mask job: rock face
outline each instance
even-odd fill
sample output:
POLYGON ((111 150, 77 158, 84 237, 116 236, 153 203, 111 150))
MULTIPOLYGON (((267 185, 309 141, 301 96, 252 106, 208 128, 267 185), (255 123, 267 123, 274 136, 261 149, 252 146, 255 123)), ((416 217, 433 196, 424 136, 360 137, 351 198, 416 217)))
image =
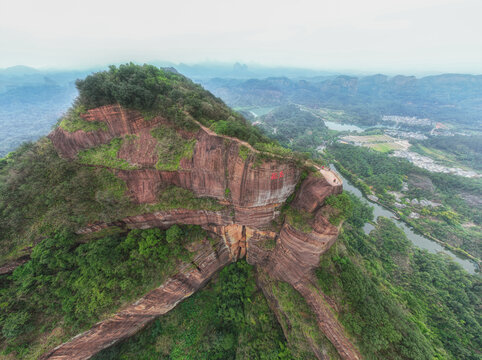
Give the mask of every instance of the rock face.
MULTIPOLYGON (((323 299, 323 295, 316 285, 316 280, 314 276, 314 270, 319 264, 320 255, 327 251, 337 239, 338 233, 338 228, 330 224, 328 220, 321 215, 322 209, 318 209, 312 224, 313 231, 308 234, 296 229, 288 223, 284 224, 278 236, 274 250, 269 251, 261 247, 255 242, 248 243, 247 261, 276 280, 287 282, 291 285, 303 296, 317 318, 319 328, 330 341, 337 350, 342 359, 362 359, 360 353, 347 337, 341 325, 333 314, 333 310, 327 302, 323 299)), ((324 358, 321 352, 315 350, 315 355, 320 359, 324 358)), ((270 289, 262 289, 266 295, 270 297, 270 289)), ((308 178, 308 184, 314 184, 308 178)), ((311 206, 316 209, 321 206, 311 206)))
MULTIPOLYGON (((203 126, 195 133, 179 133, 183 138, 196 140, 192 156, 181 160, 177 171, 161 171, 154 168, 157 161, 157 140, 149 133, 155 126, 166 125, 166 120, 159 117, 146 121, 136 112, 113 105, 91 110, 83 116, 86 121, 104 121, 108 130, 68 132, 58 128, 49 136, 58 152, 66 158, 75 159, 78 151, 110 142, 113 138, 136 134, 124 142, 117 155, 139 169, 111 171, 126 183, 129 197, 136 203, 154 203, 166 186, 173 185, 191 190, 198 197, 208 196, 220 200, 227 209, 218 211, 177 209, 130 216, 110 224, 97 222, 77 231, 81 234, 95 232, 111 226, 119 226, 127 229, 160 227, 166 228, 176 224, 198 224, 220 239, 214 248, 206 240, 198 250, 194 269, 187 267, 181 268, 176 276, 112 318, 99 323, 91 329, 44 355, 42 359, 87 359, 99 351, 133 334, 154 318, 172 309, 177 303, 197 290, 218 270, 230 262, 246 257, 247 261, 276 280, 288 282, 304 297, 316 316, 320 328, 344 359, 362 359, 359 353, 346 335, 316 285, 313 271, 319 264, 320 255, 327 251, 337 238, 339 230, 324 217, 323 204, 326 196, 342 193, 342 182, 334 172, 322 169, 310 175, 302 182, 292 203, 292 207, 312 214, 311 231, 306 234, 285 221, 279 232, 269 230, 270 223, 279 215, 281 206, 294 191, 300 178, 300 171, 294 163, 270 158, 256 158, 259 154, 248 144, 236 139, 218 135, 203 126), (245 150, 240 154, 242 147, 248 148, 248 156, 245 150)), ((320 359, 325 358, 322 352, 315 345, 314 354, 320 359)))
POLYGON ((83 116, 86 121, 104 122, 108 130, 100 130, 88 132, 80 130, 71 133, 59 127, 54 130, 49 136, 60 155, 73 160, 79 151, 87 149, 110 142, 113 138, 136 134, 136 138, 125 141, 117 156, 142 169, 136 170, 112 170, 116 175, 126 182, 130 196, 136 203, 155 203, 161 190, 168 185, 175 185, 192 191, 198 196, 206 196, 228 201, 233 206, 237 223, 257 227, 265 227, 277 216, 277 207, 284 202, 293 191, 299 179, 300 171, 294 163, 275 160, 256 161, 254 156, 248 156, 244 160, 239 154, 240 148, 245 145, 253 153, 257 152, 250 145, 237 139, 218 135, 203 126, 195 133, 179 132, 183 137, 196 139, 192 157, 181 159, 178 171, 164 171, 156 170, 155 165, 157 161, 156 148, 157 141, 150 134, 150 130, 162 124, 166 124, 166 120, 158 116, 146 122, 138 112, 124 109, 118 105, 112 105, 90 110, 83 116))
POLYGON ((336 174, 330 171, 318 168, 320 177, 316 177, 311 174, 308 177, 302 184, 300 190, 296 195, 293 206, 304 211, 313 212, 323 204, 323 200, 328 196, 334 194, 340 194, 342 191, 342 181, 336 174))
POLYGON ((150 121, 146 121, 139 112, 122 108, 120 105, 109 105, 90 110, 82 116, 86 121, 106 123, 107 130, 87 131, 79 130, 71 133, 59 127, 58 127, 48 136, 52 141, 58 153, 67 158, 74 159, 79 151, 110 142, 114 138, 131 134, 138 134, 141 129, 150 128, 160 123, 164 120, 158 116, 150 121))
POLYGON ((260 256, 256 253, 261 250, 254 246, 249 249, 247 261, 253 265, 261 265, 274 277, 279 280, 285 281, 293 285, 311 275, 311 271, 319 264, 319 259, 321 254, 327 251, 336 240, 338 235, 338 229, 321 216, 316 216, 314 230, 310 233, 305 233, 296 229, 288 223, 284 224, 280 232, 275 249, 270 254, 268 260, 263 263, 259 264, 252 259, 252 253, 256 259, 260 256))
POLYGON ((227 210, 223 211, 191 210, 183 209, 175 209, 168 211, 160 211, 132 216, 110 223, 98 223, 87 226, 78 230, 77 234, 86 234, 94 232, 113 226, 130 229, 146 229, 156 227, 163 228, 167 228, 175 224, 192 225, 197 225, 206 226, 208 230, 214 225, 220 226, 233 224, 232 219, 227 210))

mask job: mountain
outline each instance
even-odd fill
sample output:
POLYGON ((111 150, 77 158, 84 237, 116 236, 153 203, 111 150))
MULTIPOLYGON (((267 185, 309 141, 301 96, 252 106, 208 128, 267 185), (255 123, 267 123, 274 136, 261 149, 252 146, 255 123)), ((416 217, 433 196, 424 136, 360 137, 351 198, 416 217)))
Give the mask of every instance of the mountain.
MULTIPOLYGON (((2 248, 15 255, 26 245, 39 243, 32 251, 31 260, 15 271, 15 277, 26 282, 38 276, 37 270, 29 271, 39 261, 48 261, 49 271, 55 271, 50 246, 67 241, 70 252, 85 241, 118 231, 129 239, 134 229, 180 229, 195 225, 202 236, 189 244, 190 261, 176 261, 161 287, 153 290, 136 302, 66 343, 45 354, 42 358, 84 359, 129 336, 203 286, 217 271, 231 262, 244 258, 274 279, 285 281, 296 287, 314 310, 323 333, 344 358, 360 358, 358 351, 344 333, 342 327, 310 284, 315 282, 312 271, 319 261, 319 256, 337 240, 338 228, 330 223, 324 199, 342 192, 342 183, 334 173, 305 163, 295 155, 263 137, 259 132, 212 95, 171 69, 161 70, 151 66, 137 66, 130 64, 92 75, 78 82, 79 97, 74 106, 47 138, 12 153, 4 162, 2 173, 7 179, 2 188, 2 248), (30 197, 29 204, 19 205, 30 197), (38 189, 32 200, 32 189, 38 189), (23 212, 28 212, 29 216, 22 219, 23 212), (59 240, 65 235, 69 240, 59 240), (73 232, 62 236, 69 229, 73 232)), ((39 328, 43 320, 32 320, 29 326, 39 328)), ((63 317, 72 317, 63 304, 63 317)))
POLYGON ((77 94, 75 86, 75 78, 84 77, 90 72, 80 71, 46 71, 20 66, 0 70, 0 121, 2 125, 0 129, 0 157, 4 156, 24 142, 29 141, 35 141, 49 132, 56 121, 71 105, 77 94))
MULTIPOLYGON (((359 77, 287 68, 265 68, 240 64, 231 65, 215 64, 192 65, 180 64, 175 66, 179 72, 194 79, 235 108, 284 106, 291 103, 316 108, 325 107, 346 112, 346 118, 353 123, 370 126, 380 122, 383 115, 415 116, 421 118, 427 117, 437 122, 446 122, 450 125, 480 131, 480 76, 449 74, 419 78, 404 76, 388 77, 384 75, 359 77)), ((3 125, 0 131, 0 156, 4 156, 25 141, 33 141, 48 133, 57 120, 69 107, 76 96, 75 79, 87 76, 93 70, 42 70, 19 66, 0 70, 0 121, 3 125)))
POLYGON ((327 133, 327 128, 321 116, 316 116, 311 112, 307 111, 298 105, 291 104, 279 107, 265 115, 256 118, 256 125, 268 134, 270 134, 270 137, 277 140, 282 144, 287 144, 289 147, 298 151, 306 152, 311 149, 315 149, 319 146, 320 140, 326 137, 327 133))
POLYGON ((373 125, 380 121, 383 115, 415 116, 441 122, 448 122, 455 125, 469 127, 480 130, 480 111, 482 107, 480 96, 482 89, 482 75, 447 74, 420 78, 399 75, 392 77, 378 75, 359 77, 342 75, 318 80, 314 79, 298 80, 285 77, 274 77, 248 80, 216 78, 202 81, 203 86, 226 101, 228 105, 236 107, 258 107, 277 106, 293 103, 315 108, 324 107, 347 111, 353 116, 354 122, 366 125, 373 125))
POLYGON ((155 62, 154 65, 165 67, 174 67, 181 73, 195 81, 203 81, 216 78, 245 79, 275 77, 284 76, 292 78, 309 78, 318 77, 322 78, 334 75, 338 73, 331 71, 325 71, 288 67, 269 67, 253 64, 249 65, 237 62, 234 64, 213 62, 209 62, 194 64, 189 64, 181 63, 177 64, 164 62, 155 62))
POLYGON ((4 75, 15 76, 22 76, 36 74, 40 72, 36 69, 31 67, 20 65, 16 65, 18 66, 14 66, 3 69, 0 69, 0 74, 4 75))
MULTIPOLYGON (((477 294, 480 282, 445 258, 425 253, 410 246, 402 231, 387 219, 378 221, 373 236, 363 233, 364 223, 373 219, 372 209, 344 191, 340 176, 304 155, 281 147, 216 97, 171 68, 126 64, 93 74, 75 83, 80 95, 47 138, 24 145, 0 161, 0 310, 0 349, 5 356, 28 359, 116 359, 120 358, 285 359, 389 359, 475 358, 478 341, 477 294)), ((301 107, 288 107, 282 114, 288 120, 300 114, 301 107)), ((307 112, 306 122, 314 118, 307 112)))

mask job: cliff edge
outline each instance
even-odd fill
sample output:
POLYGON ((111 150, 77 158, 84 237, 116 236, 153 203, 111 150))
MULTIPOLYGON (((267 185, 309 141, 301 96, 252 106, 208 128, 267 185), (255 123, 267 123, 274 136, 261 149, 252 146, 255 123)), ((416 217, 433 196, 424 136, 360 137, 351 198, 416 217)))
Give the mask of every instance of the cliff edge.
POLYGON ((361 359, 360 354, 347 336, 315 284, 313 270, 319 263, 319 258, 337 239, 339 228, 331 224, 326 215, 324 200, 329 196, 342 193, 343 184, 336 174, 300 160, 266 140, 241 119, 220 105, 219 100, 199 101, 201 111, 193 111, 193 105, 177 107, 175 112, 163 111, 145 113, 104 96, 102 101, 82 93, 81 85, 79 100, 88 106, 78 108, 75 114, 66 119, 48 136, 60 156, 88 167, 100 167, 106 169, 125 185, 125 194, 131 203, 149 211, 143 211, 108 222, 96 221, 78 229, 77 234, 91 234, 114 226, 126 229, 167 228, 175 224, 191 224, 200 225, 218 240, 215 246, 205 244, 198 249, 194 269, 185 266, 178 269, 178 273, 161 286, 113 317, 97 324, 91 329, 45 354, 42 359, 87 359, 103 349, 133 334, 153 319, 172 309, 177 303, 197 290, 218 270, 230 262, 243 258, 274 279, 288 283, 303 296, 316 315, 319 327, 343 359, 361 359), (195 199, 208 199, 217 205, 212 208, 191 208, 179 198, 179 206, 167 208, 162 204, 174 187, 193 194, 195 199), (221 119, 207 120, 202 114, 211 113, 214 106, 221 106, 221 119))

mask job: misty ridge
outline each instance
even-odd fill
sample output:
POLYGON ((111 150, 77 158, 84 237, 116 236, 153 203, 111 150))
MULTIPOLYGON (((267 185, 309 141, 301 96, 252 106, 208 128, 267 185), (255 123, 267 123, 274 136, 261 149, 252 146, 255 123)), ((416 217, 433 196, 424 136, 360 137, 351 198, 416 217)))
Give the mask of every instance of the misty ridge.
MULTIPOLYGON (((369 126, 379 123, 383 115, 428 117, 435 121, 447 121, 469 129, 481 129, 480 114, 482 110, 482 75, 446 74, 418 78, 414 76, 358 75, 344 75, 334 72, 285 67, 273 68, 240 64, 197 64, 193 65, 165 63, 160 62, 155 65, 175 67, 177 71, 193 79, 231 106, 278 106, 294 103, 311 107, 324 107, 343 110, 353 115, 352 122, 369 126)), ((72 103, 76 96, 75 80, 102 69, 98 68, 83 70, 39 70, 24 66, 16 66, 0 70, 0 154, 4 156, 25 141, 33 141, 46 134, 72 103)))

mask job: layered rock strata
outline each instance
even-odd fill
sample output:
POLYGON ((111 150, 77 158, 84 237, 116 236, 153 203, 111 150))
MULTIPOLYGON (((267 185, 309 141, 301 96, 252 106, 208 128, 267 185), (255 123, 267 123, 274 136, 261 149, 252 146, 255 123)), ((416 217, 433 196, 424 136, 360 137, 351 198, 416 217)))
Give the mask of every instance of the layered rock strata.
POLYGON ((86 234, 94 232, 113 226, 130 229, 146 229, 156 227, 163 228, 167 228, 175 224, 208 226, 211 225, 218 225, 220 226, 233 224, 232 218, 227 210, 223 211, 191 210, 185 209, 175 209, 167 211, 159 211, 132 216, 110 223, 105 223, 101 222, 89 225, 76 231, 79 234, 86 234))
MULTIPOLYGON (((337 238, 339 229, 331 224, 323 215, 324 200, 327 196, 342 193, 342 182, 334 172, 320 168, 303 181, 291 205, 296 210, 312 214, 311 231, 306 233, 285 222, 278 233, 268 229, 272 221, 277 218, 281 206, 294 191, 300 177, 300 171, 293 162, 257 157, 256 150, 240 140, 218 135, 201 125, 196 133, 179 132, 184 139, 196 140, 191 158, 182 158, 176 171, 157 171, 156 139, 152 137, 151 130, 158 126, 169 126, 160 116, 146 122, 138 112, 122 109, 118 104, 90 110, 84 116, 85 121, 99 121, 106 124, 107 130, 67 132, 59 127, 49 136, 58 152, 66 158, 74 159, 79 151, 110 142, 113 138, 136 134, 132 141, 124 142, 117 156, 138 168, 134 170, 111 169, 113 173, 126 183, 129 197, 136 203, 155 203, 166 186, 173 185, 191 190, 198 197, 208 196, 220 200, 229 209, 217 211, 177 209, 130 216, 110 224, 104 223, 93 224, 79 230, 79 234, 86 234, 114 226, 130 229, 155 227, 166 228, 175 224, 198 224, 223 240, 212 250, 205 244, 198 252, 195 269, 186 268, 162 286, 108 320, 97 324, 90 330, 44 355, 43 359, 87 359, 97 352, 133 334, 154 318, 165 313, 204 284, 216 271, 230 262, 246 257, 247 261, 274 279, 289 283, 304 297, 316 316, 320 328, 343 359, 361 359, 360 354, 347 337, 316 285, 313 271, 319 264, 320 255, 327 251, 337 238)), ((324 358, 323 351, 314 345, 314 354, 320 359, 324 358)))
MULTIPOLYGON (((277 238, 276 247, 270 251, 263 248, 254 243, 248 243, 247 259, 248 263, 255 265, 262 271, 270 275, 273 279, 286 282, 293 286, 303 297, 316 316, 319 328, 335 347, 342 359, 352 360, 361 358, 360 353, 346 335, 341 325, 333 314, 333 308, 324 301, 323 295, 316 285, 314 270, 319 264, 320 256, 330 248, 336 240, 338 235, 338 228, 329 223, 330 222, 321 215, 322 209, 318 209, 312 224, 313 231, 308 234, 296 229, 288 223, 284 224, 277 238)), ((269 288, 263 290, 268 296, 270 293, 269 288)), ((325 357, 320 355, 319 360, 325 357)), ((320 352, 315 350, 315 354, 320 352)))
POLYGON ((140 169, 136 170, 111 170, 127 184, 129 196, 137 203, 153 203, 157 201, 160 192, 165 186, 173 185, 191 190, 197 196, 205 196, 227 201, 233 206, 237 223, 255 227, 267 227, 276 216, 278 208, 294 190, 299 178, 300 172, 295 163, 272 159, 258 162, 252 154, 244 158, 239 155, 241 147, 246 147, 253 155, 256 151, 250 145, 234 138, 218 135, 201 125, 196 133, 179 132, 183 137, 196 140, 192 157, 181 159, 178 170, 174 171, 162 171, 155 168, 157 160, 156 149, 157 140, 150 135, 151 130, 159 126, 169 126, 164 118, 156 117, 146 122, 138 112, 124 109, 118 105, 112 105, 90 110, 83 115, 84 121, 97 121, 105 124, 107 130, 69 132, 58 126, 49 136, 59 154, 67 159, 75 159, 79 151, 105 144, 117 137, 137 136, 124 143, 117 156, 140 169))
MULTIPOLYGON (((277 318, 290 345, 299 348, 301 344, 290 344, 290 333, 300 326, 292 323, 292 320, 283 308, 273 290, 274 282, 275 280, 266 273, 262 271, 256 271, 256 281, 257 285, 262 291, 271 309, 277 318)), ((301 334, 297 334, 297 336, 303 336, 304 334, 306 345, 308 348, 304 350, 311 353, 319 360, 330 360, 341 359, 330 351, 328 344, 314 340, 311 334, 307 334, 304 332, 301 334)), ((299 341, 298 337, 294 338, 299 341)))

